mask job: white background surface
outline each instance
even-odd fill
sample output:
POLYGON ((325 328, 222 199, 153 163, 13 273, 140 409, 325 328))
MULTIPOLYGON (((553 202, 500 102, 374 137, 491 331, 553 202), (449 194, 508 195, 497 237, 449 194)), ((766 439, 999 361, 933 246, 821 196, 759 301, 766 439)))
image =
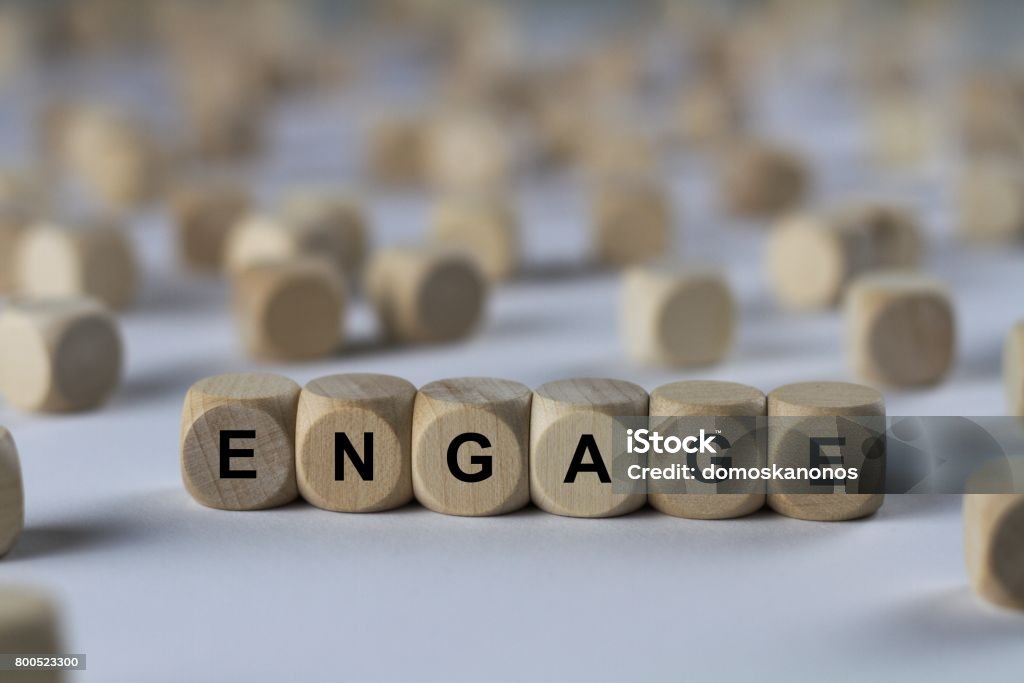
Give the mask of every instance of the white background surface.
MULTIPOLYGON (((634 368, 624 357, 617 327, 618 279, 554 267, 583 260, 587 204, 573 183, 555 177, 530 182, 521 196, 532 271, 548 274, 511 283, 495 293, 481 335, 459 345, 405 350, 375 348, 370 314, 358 303, 350 315, 351 347, 333 359, 291 366, 254 365, 242 354, 220 283, 178 274, 167 219, 155 213, 138 217, 133 231, 148 269, 140 304, 122 318, 128 353, 125 382, 113 402, 98 413, 55 417, 25 415, 0 406, 0 422, 11 428, 21 451, 26 487, 27 527, 19 545, 0 565, 0 581, 33 583, 55 591, 63 603, 68 651, 88 653, 89 671, 68 676, 70 681, 390 680, 673 680, 817 678, 832 680, 1016 680, 1024 668, 1024 618, 986 606, 969 594, 963 564, 958 497, 891 496, 876 517, 842 524, 800 522, 764 512, 746 519, 714 522, 674 519, 648 510, 615 520, 557 518, 532 509, 500 518, 470 519, 441 516, 416 507, 372 515, 335 514, 300 503, 273 511, 232 513, 203 508, 189 498, 180 481, 177 447, 181 400, 190 383, 209 374, 250 369, 279 371, 301 382, 333 372, 386 372, 420 383, 454 375, 496 375, 530 384, 571 376, 606 376, 633 380, 651 389, 663 382, 692 377, 737 380, 767 390, 792 381, 847 378, 839 312, 797 317, 777 310, 763 287, 760 232, 728 224, 716 211, 712 175, 706 166, 685 157, 665 164, 679 211, 680 258, 726 265, 743 313, 735 349, 723 365, 687 373, 634 368)), ((817 96, 763 104, 765 129, 796 112, 807 120, 815 141, 794 140, 821 162, 816 202, 850 191, 884 191, 919 209, 934 243, 928 266, 954 287, 960 340, 957 366, 946 383, 926 391, 886 393, 890 415, 998 415, 1005 410, 998 368, 1001 343, 1011 323, 1024 315, 1020 250, 963 250, 950 241, 952 199, 940 164, 916 178, 871 171, 855 153, 862 142, 837 113, 844 103, 810 88, 817 96)), ((280 145, 299 148, 257 179, 275 190, 310 178, 352 181, 352 95, 291 106, 274 129, 280 145)), ((421 235, 429 204, 423 196, 369 195, 378 244, 421 235)))

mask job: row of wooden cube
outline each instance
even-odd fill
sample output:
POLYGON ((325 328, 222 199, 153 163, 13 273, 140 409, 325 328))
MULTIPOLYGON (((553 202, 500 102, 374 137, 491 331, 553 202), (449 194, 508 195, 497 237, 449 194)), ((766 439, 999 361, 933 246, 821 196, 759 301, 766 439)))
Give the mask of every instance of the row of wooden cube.
MULTIPOLYGON (((838 382, 799 383, 778 388, 767 396, 753 387, 727 382, 689 381, 663 385, 650 394, 631 382, 609 379, 574 379, 549 382, 533 391, 518 382, 489 378, 461 378, 432 382, 419 390, 402 378, 368 374, 333 375, 309 382, 304 389, 285 377, 266 374, 232 374, 202 379, 189 390, 182 415, 181 462, 185 485, 196 500, 210 507, 233 510, 263 509, 289 503, 299 495, 323 509, 352 512, 380 511, 404 505, 414 498, 437 512, 468 516, 497 515, 517 510, 531 501, 550 513, 580 517, 609 517, 633 512, 648 502, 666 513, 691 518, 728 518, 752 513, 766 502, 763 494, 664 494, 615 491, 609 473, 615 419, 625 416, 884 416, 884 398, 870 387, 838 382), (456 465, 463 444, 481 454, 470 458, 471 468, 456 465)), ((883 503, 881 493, 819 494, 769 494, 768 505, 784 514, 802 519, 845 520, 872 514, 883 503)))

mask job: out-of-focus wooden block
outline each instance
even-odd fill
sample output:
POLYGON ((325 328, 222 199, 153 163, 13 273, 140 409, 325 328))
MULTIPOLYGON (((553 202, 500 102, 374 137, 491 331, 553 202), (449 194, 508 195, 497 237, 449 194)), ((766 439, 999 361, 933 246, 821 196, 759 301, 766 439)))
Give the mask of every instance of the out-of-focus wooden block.
POLYGON ((367 163, 370 175, 376 182, 391 186, 412 186, 425 184, 427 177, 427 144, 429 124, 421 118, 406 118, 384 117, 374 121, 370 129, 368 140, 367 163))
POLYGON ((1024 172, 1019 161, 989 159, 969 162, 963 171, 959 192, 959 231, 966 239, 982 242, 1009 242, 1024 239, 1024 172))
POLYGON ((648 181, 633 177, 611 179, 599 185, 594 196, 593 236, 595 256, 598 262, 606 266, 619 267, 644 262, 664 254, 671 246, 673 239, 673 218, 670 202, 663 189, 648 181))
POLYGON ((233 298, 247 349, 255 357, 286 360, 294 360, 320 357, 339 349, 343 335, 344 312, 346 307, 345 285, 340 276, 329 263, 319 259, 300 259, 292 261, 256 264, 232 275, 233 298))
POLYGON ((297 497, 295 466, 295 429, 300 387, 290 379, 278 375, 255 373, 238 373, 209 377, 194 384, 187 393, 183 407, 181 431, 181 468, 185 486, 194 499, 205 506, 227 510, 250 510, 270 508, 289 503, 297 497))
POLYGON ((1022 108, 1019 92, 1019 84, 1002 74, 990 73, 972 76, 963 84, 959 97, 959 122, 967 150, 973 154, 992 154, 1019 158, 1024 150, 1024 124, 1021 120, 1022 108))
POLYGON ((530 485, 532 501, 541 509, 554 514, 577 517, 612 517, 635 511, 644 505, 647 493, 615 493, 612 481, 614 449, 613 427, 616 417, 643 416, 648 414, 648 393, 640 387, 629 382, 610 379, 570 379, 546 383, 534 391, 531 414, 530 463, 530 485))
MULTIPOLYGON (((0 588, 0 652, 16 654, 58 655, 63 652, 58 608, 50 597, 39 590, 23 586, 8 585, 0 588)), ((58 683, 65 679, 61 671, 8 672, 7 681, 29 681, 33 683, 58 683)))
POLYGON ((680 108, 681 131, 683 139, 687 144, 703 146, 721 145, 736 137, 741 131, 743 124, 743 117, 738 95, 734 94, 727 85, 717 80, 706 79, 691 87, 684 93, 680 108))
POLYGON ((830 214, 830 220, 839 225, 841 230, 864 233, 868 240, 870 255, 865 261, 870 263, 870 267, 880 269, 915 269, 921 264, 925 249, 924 235, 913 213, 901 206, 878 201, 862 200, 838 205, 830 214))
POLYGON ((346 277, 356 279, 363 270, 369 249, 369 232, 365 211, 355 198, 327 190, 306 190, 292 193, 285 201, 282 210, 282 220, 301 236, 299 240, 309 249, 330 257, 346 277))
POLYGON ((437 118, 430 127, 426 145, 426 160, 431 182, 439 189, 457 193, 490 193, 502 191, 508 187, 513 176, 514 164, 512 145, 507 131, 493 114, 481 111, 457 111, 444 113, 437 118))
POLYGON ((636 129, 621 123, 605 122, 585 125, 580 152, 580 158, 585 172, 600 181, 610 177, 612 182, 633 176, 652 176, 657 174, 657 155, 654 141, 646 131, 636 129))
MULTIPOLYGON (((843 467, 861 467, 858 482, 872 482, 873 490, 865 493, 849 492, 810 493, 789 491, 773 493, 769 482, 768 504, 774 510, 789 517, 818 521, 837 521, 854 519, 871 515, 880 508, 885 494, 878 492, 870 468, 884 468, 884 399, 878 391, 866 386, 841 382, 805 382, 781 386, 768 394, 769 433, 768 438, 768 465, 777 464, 781 467, 810 467, 821 466, 809 461, 809 437, 843 440, 843 467), (867 418, 863 421, 822 418, 867 418), (774 418, 804 418, 779 420, 774 418)), ((822 445, 822 457, 832 460, 840 459, 832 452, 841 445, 822 445)))
POLYGON ((171 206, 177 229, 179 254, 183 263, 193 271, 214 272, 223 269, 227 239, 232 229, 250 211, 251 199, 247 191, 232 182, 214 181, 181 187, 172 195, 171 206))
POLYGON ((48 412, 67 412, 87 410, 98 406, 108 399, 120 382, 123 362, 122 341, 117 321, 102 305, 91 299, 72 298, 45 300, 15 300, 0 312, 0 338, 4 342, 0 354, 0 391, 10 404, 24 410, 48 412))
POLYGON ((0 425, 0 559, 14 546, 22 531, 24 523, 24 495, 20 464, 17 448, 9 431, 0 425))
POLYGON ((620 323, 629 356, 640 363, 681 367, 706 365, 718 362, 730 351, 736 325, 736 313, 734 300, 728 281, 717 271, 701 269, 687 270, 659 264, 633 267, 623 275, 623 288, 620 312, 620 323))
POLYGON ((513 275, 520 265, 521 252, 519 223, 514 209, 509 202, 493 197, 452 197, 443 201, 437 206, 433 217, 432 230, 434 238, 440 241, 463 247, 476 256, 484 273, 491 281, 502 281, 513 275))
POLYGON ((976 493, 964 495, 964 544, 967 569, 972 589, 986 600, 1001 606, 1020 610, 1024 609, 1024 495, 1017 493, 988 494, 976 493))
POLYGON ((366 289, 387 338, 403 342, 440 342, 457 340, 471 334, 481 321, 485 309, 488 290, 486 279, 476 259, 459 249, 445 246, 394 247, 375 251, 367 269, 366 289))
POLYGON ((1008 410, 1011 415, 1024 416, 1024 320, 1016 324, 1010 331, 1005 344, 1003 368, 1008 410))
POLYGON ((23 212, 7 205, 0 205, 0 295, 12 292, 16 286, 15 269, 16 265, 15 256, 17 243, 24 233, 29 220, 23 212))
POLYGON ((801 213, 788 216, 771 230, 767 247, 766 262, 769 279, 774 294, 785 307, 796 309, 819 309, 833 306, 839 303, 849 282, 858 275, 874 267, 877 261, 871 235, 861 220, 836 220, 834 216, 827 213, 801 213))
POLYGON ((18 242, 15 256, 17 289, 22 294, 33 297, 67 297, 84 295, 96 298, 112 309, 119 310, 128 307, 136 297, 138 281, 136 255, 130 238, 119 228, 106 222, 98 221, 74 226, 40 223, 30 226, 18 242))
POLYGON ((932 103, 919 94, 900 92, 889 92, 875 96, 869 104, 867 117, 873 157, 880 164, 893 167, 910 167, 921 163, 938 148, 941 140, 938 112, 932 103))
POLYGON ((466 516, 487 516, 504 514, 525 506, 530 501, 529 456, 531 389, 517 382, 492 378, 470 377, 435 381, 422 387, 417 395, 413 420, 413 485, 416 499, 429 509, 446 514, 466 516))
POLYGON ((955 319, 949 295, 942 283, 924 275, 917 274, 879 272, 862 276, 852 283, 846 296, 845 311, 850 357, 855 373, 864 381, 894 386, 916 386, 936 383, 946 375, 954 361, 955 339, 955 319))
POLYGON ((810 173, 805 162, 793 151, 772 144, 752 142, 737 145, 726 154, 722 178, 722 189, 726 206, 737 216, 753 218, 771 218, 793 209, 803 200, 809 189, 810 173))
MULTIPOLYGON (((655 419, 669 417, 702 417, 719 418, 728 417, 755 418, 767 416, 767 405, 764 393, 753 387, 730 382, 693 380, 675 382, 660 386, 650 393, 651 430, 658 430, 655 419)), ((759 510, 765 503, 765 493, 737 493, 719 492, 704 494, 691 492, 679 493, 664 493, 648 491, 648 500, 655 509, 674 516, 696 519, 724 519, 744 516, 759 510)), ((729 429, 728 421, 716 420, 714 426, 722 429, 723 435, 732 445, 732 449, 724 453, 724 457, 735 457, 734 449, 745 448, 743 456, 755 455, 760 445, 756 439, 750 439, 745 430, 757 424, 735 424, 732 431, 740 430, 740 434, 724 433, 729 429)), ((733 466, 753 466, 747 458, 741 463, 734 459, 733 466)))
POLYGON ((397 508, 412 500, 411 445, 412 422, 416 388, 405 379, 379 374, 338 374, 313 380, 304 387, 299 400, 296 441, 296 456, 298 489, 303 498, 320 508, 344 512, 372 512, 397 508))

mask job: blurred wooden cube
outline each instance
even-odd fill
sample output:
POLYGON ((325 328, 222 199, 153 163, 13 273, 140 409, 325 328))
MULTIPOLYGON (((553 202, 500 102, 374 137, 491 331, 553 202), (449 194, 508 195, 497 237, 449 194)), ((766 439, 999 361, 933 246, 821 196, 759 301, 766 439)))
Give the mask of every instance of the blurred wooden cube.
POLYGON ((1024 543, 1021 536, 1024 531, 1024 493, 975 493, 964 496, 964 545, 967 570, 973 590, 979 595, 990 602, 1005 607, 1020 610, 1024 609, 1024 543))
POLYGON ((429 134, 429 125, 423 118, 386 116, 374 120, 368 136, 367 163, 370 175, 374 181, 387 186, 415 186, 425 184, 428 176, 427 161, 427 141, 429 134))
POLYGON ((964 169, 959 190, 959 226, 961 234, 967 239, 982 242, 1014 242, 1024 239, 1024 162, 995 159, 982 159, 968 163, 964 169))
POLYGON ((596 260, 604 266, 619 267, 645 262, 665 254, 672 246, 674 229, 672 209, 666 191, 651 180, 640 177, 607 179, 596 188, 594 194, 593 240, 596 260))
POLYGON ((746 218, 771 218, 796 208, 809 192, 810 172, 805 161, 793 151, 778 145, 760 142, 748 142, 735 145, 726 155, 722 178, 722 190, 726 206, 736 215, 746 218))
MULTIPOLYGON (((37 589, 16 585, 6 585, 0 589, 0 651, 13 654, 60 655, 63 651, 58 607, 49 595, 37 589)), ((5 678, 14 681, 31 681, 35 683, 58 683, 65 679, 60 671, 40 671, 12 673, 5 678)))
POLYGON ((249 212, 252 202, 248 192, 234 183, 221 181, 201 182, 181 187, 173 194, 171 207, 177 230, 179 254, 183 263, 190 269, 200 272, 216 272, 223 268, 228 237, 233 228, 249 212))
POLYGON ((19 538, 24 525, 24 492, 19 457, 15 443, 9 431, 0 425, 0 558, 10 551, 19 538))
POLYGON ((436 240, 465 248, 476 256, 486 276, 493 281, 502 281, 513 275, 520 268, 521 252, 520 226, 514 209, 509 202, 496 197, 459 197, 447 198, 438 204, 434 212, 432 224, 432 235, 436 240))
POLYGON ((353 197, 337 191, 321 189, 296 190, 286 198, 281 211, 283 221, 293 228, 309 248, 330 257, 347 278, 354 280, 361 275, 369 250, 370 236, 366 213, 361 204, 353 197))

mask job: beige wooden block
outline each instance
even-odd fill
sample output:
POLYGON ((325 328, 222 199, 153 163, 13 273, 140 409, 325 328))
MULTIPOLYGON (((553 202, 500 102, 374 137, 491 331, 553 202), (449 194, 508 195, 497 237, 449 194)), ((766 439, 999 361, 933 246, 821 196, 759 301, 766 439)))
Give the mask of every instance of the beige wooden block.
POLYGON ((738 135, 743 125, 743 117, 738 95, 734 94, 731 88, 718 80, 706 79, 685 90, 680 107, 680 123, 683 140, 689 144, 703 146, 716 146, 726 143, 738 135))
POLYGON ((1024 320, 1016 324, 1010 331, 1007 337, 1004 349, 1003 370, 1008 410, 1010 415, 1024 416, 1024 320))
POLYGON ((671 247, 673 239, 673 219, 671 206, 664 189, 650 182, 633 177, 626 179, 619 178, 602 183, 596 190, 594 201, 593 234, 595 256, 598 262, 606 266, 619 267, 644 262, 665 254, 671 247))
MULTIPOLYGON (((666 417, 755 418, 767 416, 767 405, 764 393, 753 387, 731 382, 693 380, 674 382, 660 386, 650 393, 651 430, 657 430, 656 419, 666 417)), ((765 502, 765 493, 737 493, 721 492, 722 484, 711 484, 720 488, 717 492, 704 494, 688 491, 684 493, 665 493, 649 491, 648 500, 655 509, 674 516, 695 519, 723 519, 739 517, 753 513, 762 508, 765 502)), ((753 454, 756 461, 759 442, 749 439, 746 430, 751 426, 750 422, 737 424, 717 419, 709 428, 720 428, 724 437, 736 448, 746 448, 745 457, 753 454)), ((748 460, 732 464, 747 467, 748 460)))
POLYGON ((894 167, 910 167, 921 163, 938 149, 941 136, 937 108, 925 98, 917 94, 899 93, 890 92, 873 98, 868 108, 867 116, 872 154, 877 163, 894 167))
POLYGON ((1012 242, 1024 239, 1024 172, 1019 161, 1013 162, 992 159, 969 162, 963 170, 958 197, 959 231, 967 239, 982 242, 1012 242))
POLYGON ((810 173, 805 162, 795 152, 779 146, 763 143, 737 144, 727 155, 723 164, 722 189, 726 206, 738 216, 753 218, 771 218, 793 209, 803 200, 809 189, 810 173))
POLYGON ((633 176, 653 176, 657 174, 657 151, 654 140, 646 131, 636 129, 626 124, 608 122, 593 124, 588 122, 583 130, 582 144, 580 156, 584 171, 600 181, 610 176, 613 182, 618 178, 633 176))
POLYGON ((845 311, 848 350, 853 368, 858 377, 868 382, 894 386, 912 386, 934 384, 947 374, 954 360, 955 350, 955 319, 949 295, 941 283, 922 274, 879 272, 862 276, 852 283, 846 296, 845 311))
POLYGON ((18 242, 25 232, 28 224, 28 219, 24 212, 3 203, 0 207, 0 295, 11 293, 16 288, 15 269, 16 265, 15 256, 18 242))
POLYGON ((1018 493, 988 494, 975 494, 964 495, 964 543, 966 564, 971 586, 976 593, 987 600, 1001 606, 1020 610, 1024 608, 1024 513, 1024 495, 1018 493))
POLYGON ((19 457, 15 443, 9 431, 0 425, 0 558, 10 551, 20 536, 24 525, 24 492, 19 457))
POLYGON ((800 213, 785 217, 770 233, 766 254, 766 262, 769 280, 774 294, 785 307, 795 309, 818 309, 837 305, 849 282, 857 275, 869 269, 874 262, 869 235, 854 222, 835 222, 828 215, 800 213))
POLYGON ((514 274, 520 266, 521 256, 520 226, 513 206, 507 201, 493 197, 451 197, 439 203, 434 212, 432 223, 432 234, 436 240, 462 247, 476 256, 485 275, 492 281, 502 281, 514 274))
POLYGON ((239 373, 214 376, 199 381, 189 389, 184 402, 181 427, 181 469, 185 486, 194 499, 205 506, 227 510, 251 510, 271 508, 287 504, 297 497, 295 458, 295 430, 300 387, 289 379, 278 375, 257 373, 239 373))
POLYGON ((233 299, 246 347, 253 356, 266 359, 295 360, 321 357, 339 349, 342 341, 346 296, 344 282, 331 265, 320 259, 300 259, 291 261, 253 265, 234 274, 232 278, 233 299))
MULTIPOLYGON (((768 438, 768 465, 807 467, 813 464, 808 461, 809 436, 844 439, 843 466, 863 468, 859 482, 874 481, 869 475, 881 467, 884 474, 884 441, 877 440, 884 431, 885 406, 883 396, 874 388, 843 382, 806 382, 781 386, 768 394, 769 433, 768 438), (862 420, 822 420, 832 417, 867 418, 862 420), (883 450, 879 459, 878 443, 883 450), (779 420, 774 418, 808 418, 779 420)), ((799 519, 821 521, 838 521, 854 519, 871 515, 881 507, 885 496, 872 484, 872 492, 797 493, 793 492, 772 493, 770 484, 767 500, 770 507, 781 514, 799 519)), ((822 452, 825 458, 838 459, 834 454, 822 452)))
POLYGON ((614 493, 611 476, 614 472, 614 447, 613 428, 616 417, 644 416, 648 415, 648 394, 641 387, 626 381, 607 379, 569 379, 546 383, 534 391, 531 414, 530 463, 530 489, 533 502, 544 511, 565 516, 597 518, 623 515, 639 509, 646 502, 646 494, 634 492, 614 493))
POLYGON ((0 337, 3 341, 3 351, 0 355, 0 391, 11 405, 27 411, 58 412, 84 411, 99 406, 110 397, 120 382, 123 362, 122 339, 116 319, 99 303, 90 299, 71 298, 46 300, 15 300, 0 312, 0 337))
POLYGON ((58 297, 87 296, 94 297, 113 309, 118 310, 128 307, 136 297, 138 285, 138 267, 134 248, 130 239, 120 228, 105 222, 93 222, 70 226, 47 223, 39 223, 30 227, 18 243, 15 256, 16 270, 15 277, 19 293, 34 297, 58 297))
POLYGON ((323 509, 344 512, 373 512, 397 508, 412 500, 411 443, 413 412, 416 388, 404 379, 380 374, 338 374, 313 380, 304 387, 299 400, 296 441, 296 458, 298 489, 304 499, 323 509))
POLYGON ((884 202, 869 200, 859 200, 839 205, 829 213, 829 219, 839 225, 841 230, 864 233, 867 238, 870 255, 867 259, 871 268, 884 269, 915 269, 921 264, 925 249, 924 235, 913 213, 901 206, 884 202))
POLYGON ((366 289, 386 337, 401 342, 436 342, 451 341, 466 337, 477 328, 484 314, 488 292, 486 279, 476 260, 460 249, 444 246, 424 247, 395 247, 379 250, 373 255, 367 270, 366 289))
POLYGON ((228 237, 232 229, 249 211, 252 203, 248 192, 234 183, 222 181, 210 181, 182 186, 171 197, 171 210, 177 229, 178 249, 182 263, 192 270, 203 272, 214 272, 223 269, 228 237))
POLYGON ((1018 84, 1001 74, 991 73, 973 76, 964 83, 959 94, 958 117, 966 148, 971 154, 990 154, 1018 156, 1024 151, 1024 126, 1021 121, 1021 107, 1018 84))
POLYGON ((328 190, 313 189, 294 192, 287 197, 282 208, 282 218, 299 236, 299 240, 306 249, 329 257, 348 278, 357 278, 363 270, 369 249, 370 236, 365 211, 361 205, 354 197, 328 190))
POLYGON ((416 397, 413 425, 412 459, 414 492, 418 501, 429 509, 446 514, 465 516, 488 516, 504 514, 522 508, 530 501, 529 456, 531 389, 517 382, 492 378, 471 377, 434 381, 422 387, 416 397))
MULTIPOLYGON (((63 653, 58 608, 50 596, 36 589, 18 585, 6 585, 0 588, 0 652, 14 654, 58 655, 63 653)), ((17 683, 24 681, 32 683, 58 683, 66 679, 60 671, 48 671, 17 672, 7 672, 5 679, 17 683)))
POLYGON ((430 128, 426 143, 426 162, 431 182, 440 189, 458 193, 483 193, 498 192, 508 187, 513 175, 514 165, 512 142, 506 129, 494 115, 484 111, 457 111, 444 113, 436 119, 430 128))
POLYGON ((628 354, 639 363, 680 367, 708 365, 721 361, 731 348, 736 326, 736 307, 730 286, 722 273, 707 269, 681 269, 659 264, 631 268, 623 275, 623 288, 620 311, 620 323, 628 354))
POLYGON ((408 186, 424 184, 427 178, 427 144, 429 125, 423 119, 414 117, 405 118, 385 117, 374 119, 368 138, 367 164, 370 176, 378 183, 393 186, 408 186))

